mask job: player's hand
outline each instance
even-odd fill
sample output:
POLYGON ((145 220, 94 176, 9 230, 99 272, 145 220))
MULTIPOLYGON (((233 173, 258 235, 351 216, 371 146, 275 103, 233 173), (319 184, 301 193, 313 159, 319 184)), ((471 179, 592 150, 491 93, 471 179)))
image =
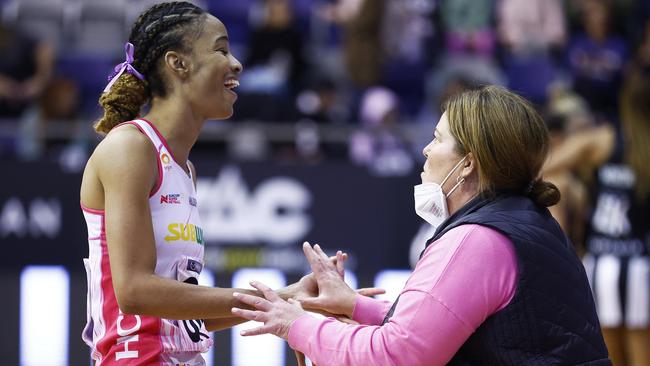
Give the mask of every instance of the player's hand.
POLYGON ((238 308, 232 308, 232 313, 237 316, 250 320, 265 323, 261 326, 256 328, 240 331, 241 336, 252 336, 270 333, 287 340, 291 324, 298 318, 306 313, 297 301, 291 299, 287 302, 280 298, 272 289, 261 283, 256 281, 251 281, 250 285, 257 289, 263 294, 264 298, 238 293, 232 293, 238 300, 252 307, 257 310, 249 310, 238 308))

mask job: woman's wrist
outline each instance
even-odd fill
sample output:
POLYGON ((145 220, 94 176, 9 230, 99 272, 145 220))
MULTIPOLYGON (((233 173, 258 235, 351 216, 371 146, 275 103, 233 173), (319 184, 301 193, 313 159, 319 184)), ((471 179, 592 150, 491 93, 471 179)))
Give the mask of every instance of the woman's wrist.
POLYGON ((345 304, 345 310, 344 316, 345 314, 348 318, 353 319, 353 316, 354 312, 357 302, 357 297, 359 296, 356 292, 352 292, 348 298, 347 296, 347 300, 345 304))

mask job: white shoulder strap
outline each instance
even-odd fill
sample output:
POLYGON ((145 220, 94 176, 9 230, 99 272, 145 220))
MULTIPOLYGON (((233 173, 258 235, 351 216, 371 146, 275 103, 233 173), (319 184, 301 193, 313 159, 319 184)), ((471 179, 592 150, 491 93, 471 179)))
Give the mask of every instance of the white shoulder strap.
POLYGON ((143 120, 137 119, 130 122, 137 125, 142 132, 144 132, 154 145, 159 153, 162 149, 166 149, 163 142, 156 132, 154 128, 147 122, 143 120))

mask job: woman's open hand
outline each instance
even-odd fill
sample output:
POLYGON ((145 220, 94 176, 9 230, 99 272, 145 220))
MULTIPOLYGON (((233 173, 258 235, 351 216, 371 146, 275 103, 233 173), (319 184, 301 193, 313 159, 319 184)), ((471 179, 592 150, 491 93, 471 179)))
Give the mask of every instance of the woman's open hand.
MULTIPOLYGON (((277 291, 277 292, 283 299, 294 298, 294 299, 301 298, 309 298, 318 296, 319 291, 317 282, 313 273, 309 273, 303 277, 297 282, 277 291)), ((340 254, 330 257, 329 260, 335 265, 336 265, 340 275, 342 279, 344 276, 344 263, 348 258, 347 253, 339 252, 340 254)))
POLYGON ((312 269, 314 277, 318 286, 318 292, 317 296, 298 296, 294 299, 300 301, 301 305, 308 309, 312 309, 324 311, 333 314, 344 315, 351 318, 355 303, 357 294, 343 281, 344 265, 345 260, 341 251, 336 253, 336 260, 332 261, 322 250, 318 244, 313 247, 307 242, 303 244, 303 250, 308 261, 312 269))

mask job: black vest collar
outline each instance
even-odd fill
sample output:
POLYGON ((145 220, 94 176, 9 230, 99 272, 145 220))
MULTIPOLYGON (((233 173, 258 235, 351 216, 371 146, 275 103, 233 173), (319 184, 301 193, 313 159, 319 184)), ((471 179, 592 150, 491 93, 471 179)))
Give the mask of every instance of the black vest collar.
POLYGON ((440 226, 436 230, 433 236, 426 242, 425 249, 432 243, 442 236, 447 231, 446 229, 454 226, 456 222, 465 216, 474 212, 480 208, 493 201, 495 197, 494 195, 486 196, 488 195, 480 194, 475 197, 469 201, 452 215, 442 222, 440 226))

